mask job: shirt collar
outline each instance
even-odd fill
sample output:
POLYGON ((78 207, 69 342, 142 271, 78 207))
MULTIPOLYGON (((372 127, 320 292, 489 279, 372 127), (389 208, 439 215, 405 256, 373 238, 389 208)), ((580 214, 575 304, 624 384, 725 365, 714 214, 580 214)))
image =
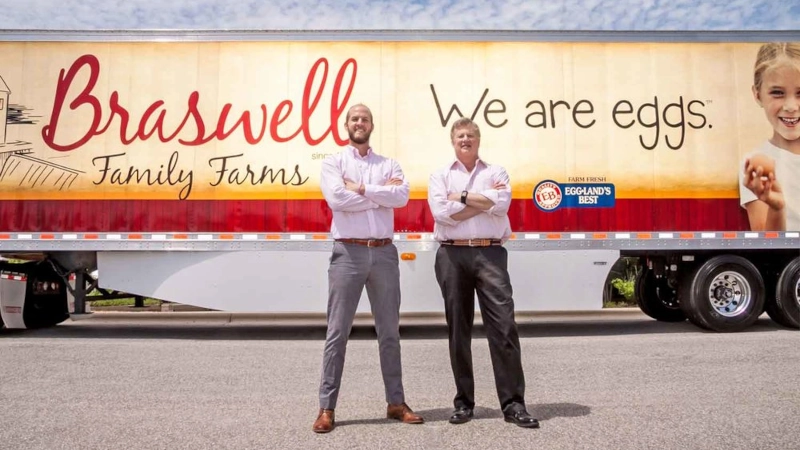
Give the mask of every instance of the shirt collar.
MULTIPOLYGON (((466 171, 466 168, 463 163, 460 162, 457 158, 453 158, 451 162, 450 169, 452 169, 456 167, 465 171, 466 171)), ((479 157, 476 161, 476 168, 480 165, 484 167, 488 167, 488 163, 483 160, 479 157)))
MULTIPOLYGON (((351 145, 346 146, 350 151, 354 158, 362 158, 360 154, 358 149, 351 145)), ((373 151, 372 147, 369 147, 367 153, 367 154, 363 159, 369 158, 373 153, 373 151)))

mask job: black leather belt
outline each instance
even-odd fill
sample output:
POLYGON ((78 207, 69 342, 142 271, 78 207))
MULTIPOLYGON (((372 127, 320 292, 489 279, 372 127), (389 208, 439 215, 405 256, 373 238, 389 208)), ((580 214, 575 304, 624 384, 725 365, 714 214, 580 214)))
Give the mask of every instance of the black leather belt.
POLYGON ((477 247, 502 246, 502 241, 499 239, 456 239, 454 240, 450 240, 440 241, 440 245, 454 246, 477 247))
POLYGON ((388 238, 382 239, 367 239, 345 238, 336 239, 337 242, 360 245, 370 247, 381 247, 392 243, 392 239, 388 238))

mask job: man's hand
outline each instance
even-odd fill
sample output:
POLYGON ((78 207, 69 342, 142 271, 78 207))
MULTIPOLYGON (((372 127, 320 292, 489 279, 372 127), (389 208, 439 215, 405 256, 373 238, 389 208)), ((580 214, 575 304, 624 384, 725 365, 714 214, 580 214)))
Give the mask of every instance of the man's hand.
POLYGON ((361 195, 364 195, 364 188, 363 184, 356 183, 349 179, 345 178, 342 180, 344 180, 345 188, 350 191, 357 193, 361 195))
POLYGON ((493 189, 497 190, 501 190, 506 188, 506 186, 504 183, 500 182, 494 182, 493 187, 493 189))
POLYGON ((385 186, 400 186, 403 184, 403 180, 399 178, 392 178, 385 183, 385 186))

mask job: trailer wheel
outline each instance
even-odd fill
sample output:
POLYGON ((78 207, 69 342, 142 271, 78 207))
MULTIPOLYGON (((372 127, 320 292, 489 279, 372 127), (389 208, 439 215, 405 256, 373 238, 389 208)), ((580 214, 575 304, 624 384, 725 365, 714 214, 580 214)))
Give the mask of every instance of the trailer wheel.
POLYGON ((634 294, 637 304, 643 313, 657 320, 667 322, 679 322, 684 321, 686 317, 679 304, 676 290, 670 286, 665 278, 657 278, 652 270, 643 268, 636 276, 634 288, 634 294))
POLYGON ((775 294, 774 299, 768 300, 766 311, 772 320, 777 323, 786 327, 795 328, 800 328, 800 256, 790 261, 784 268, 781 273, 775 286, 775 294))
POLYGON ((681 307, 691 322, 698 326, 719 332, 731 332, 740 331, 753 324, 764 310, 765 294, 764 282, 757 268, 745 258, 735 255, 719 255, 711 258, 696 267, 681 283, 681 307))

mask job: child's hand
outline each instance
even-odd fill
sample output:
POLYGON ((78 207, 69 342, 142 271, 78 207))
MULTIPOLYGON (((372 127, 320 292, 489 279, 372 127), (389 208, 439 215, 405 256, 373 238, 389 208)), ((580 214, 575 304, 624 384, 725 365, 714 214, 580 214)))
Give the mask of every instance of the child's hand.
POLYGON ((745 162, 743 185, 756 195, 757 198, 765 203, 771 208, 775 210, 782 210, 785 205, 785 201, 780 184, 775 177, 774 171, 766 174, 762 165, 754 166, 749 158, 745 162))

